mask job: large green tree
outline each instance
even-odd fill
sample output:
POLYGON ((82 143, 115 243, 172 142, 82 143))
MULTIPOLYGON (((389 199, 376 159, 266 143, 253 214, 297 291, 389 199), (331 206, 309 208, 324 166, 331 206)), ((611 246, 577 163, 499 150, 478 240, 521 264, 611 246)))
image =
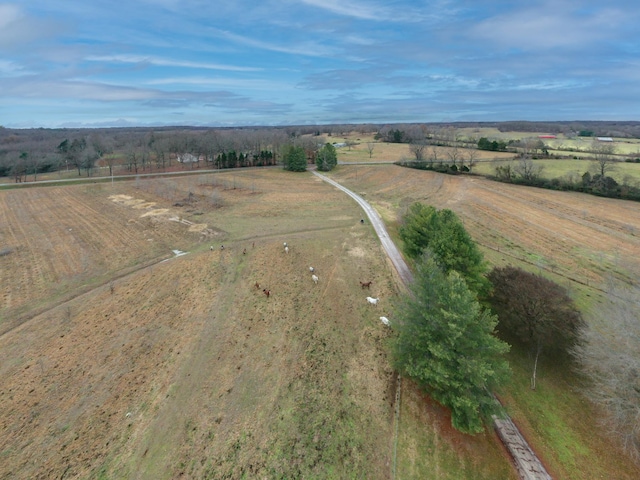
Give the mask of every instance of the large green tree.
POLYGON ((284 148, 283 159, 284 169, 290 171, 297 171, 295 172, 305 171, 307 167, 307 160, 304 148, 300 146, 289 145, 284 148))
POLYGON ((493 268, 488 277, 493 285, 493 289, 489 299, 492 309, 499 317, 499 330, 508 336, 509 340, 517 341, 530 349, 533 360, 531 388, 535 390, 538 361, 542 352, 567 354, 575 344, 583 321, 580 313, 564 288, 551 280, 512 266, 493 268))
POLYGON ((490 391, 507 378, 509 371, 508 365, 503 356, 509 349, 509 345, 497 338, 493 333, 498 319, 482 308, 460 275, 454 271, 445 274, 432 257, 425 255, 418 265, 415 280, 411 287, 411 293, 403 297, 397 310, 394 324, 399 332, 394 347, 394 362, 397 369, 413 379, 436 400, 451 409, 453 426, 464 433, 478 433, 484 430, 484 423, 500 410, 490 391))
POLYGON ((316 159, 316 166, 319 171, 329 171, 333 169, 337 164, 337 153, 335 148, 331 143, 326 143, 318 153, 316 159))
POLYGON ((427 250, 431 251, 445 272, 456 271, 463 277, 470 289, 482 298, 489 294, 490 284, 485 276, 487 267, 482 254, 455 213, 449 209, 437 210, 432 206, 425 205, 421 203, 413 203, 405 215, 399 233, 403 243, 403 250, 410 258, 417 259, 427 250))

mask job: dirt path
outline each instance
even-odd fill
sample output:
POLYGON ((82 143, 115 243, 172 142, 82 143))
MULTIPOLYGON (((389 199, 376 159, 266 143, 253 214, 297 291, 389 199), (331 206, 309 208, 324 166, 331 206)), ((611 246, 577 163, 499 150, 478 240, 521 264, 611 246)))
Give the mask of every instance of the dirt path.
MULTIPOLYGON (((514 460, 517 472, 522 480, 551 480, 551 477, 510 418, 507 416, 502 419, 494 418, 494 427, 502 441, 514 460)), ((413 281, 413 275, 393 242, 390 238, 382 220, 376 211, 361 197, 340 184, 313 170, 315 175, 351 196, 365 211, 379 238, 385 251, 396 269, 398 274, 406 287, 413 281)), ((396 417, 396 426, 399 421, 396 417)), ((398 407, 395 412, 400 412, 398 407)))

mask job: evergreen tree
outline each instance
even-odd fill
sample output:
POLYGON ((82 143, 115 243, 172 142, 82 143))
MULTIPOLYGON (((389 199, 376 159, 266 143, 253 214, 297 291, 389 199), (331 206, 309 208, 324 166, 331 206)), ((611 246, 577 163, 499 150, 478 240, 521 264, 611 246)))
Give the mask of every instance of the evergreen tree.
POLYGON ((412 295, 405 295, 396 314, 397 320, 395 324, 399 334, 394 345, 394 361, 396 368, 413 379, 436 400, 451 409, 453 427, 465 433, 478 433, 484 430, 483 423, 500 411, 491 391, 509 375, 508 365, 502 356, 509 350, 509 345, 494 336, 497 318, 482 308, 459 274, 453 270, 446 275, 431 256, 425 255, 418 266, 415 280, 411 287, 412 295))
POLYGON ((303 147, 296 146, 292 145, 289 145, 284 148, 283 159, 284 169, 286 170, 299 172, 301 171, 305 171, 307 166, 307 161, 305 151, 303 147))
POLYGON ((404 251, 410 258, 417 259, 421 257, 426 250, 430 250, 435 256, 438 262, 445 272, 456 271, 461 274, 470 289, 483 299, 488 295, 490 288, 490 283, 485 276, 487 267, 482 254, 473 240, 466 231, 462 223, 453 211, 446 209, 438 211, 434 207, 418 203, 411 205, 408 212, 403 218, 404 222, 399 231, 400 236, 404 243, 403 247, 404 251))
POLYGON ((319 171, 329 171, 333 169, 337 164, 337 153, 335 148, 331 143, 326 143, 323 147, 318 153, 316 160, 316 166, 319 171))

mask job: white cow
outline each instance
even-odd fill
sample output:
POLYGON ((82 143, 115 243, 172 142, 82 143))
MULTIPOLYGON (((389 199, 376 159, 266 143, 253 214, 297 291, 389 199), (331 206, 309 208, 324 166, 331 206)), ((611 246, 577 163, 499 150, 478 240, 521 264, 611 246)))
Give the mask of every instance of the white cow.
POLYGON ((388 318, 384 316, 381 316, 380 319, 384 325, 390 326, 390 322, 388 318))
POLYGON ((289 251, 289 250, 288 246, 286 246, 284 247, 285 253, 287 253, 288 255, 289 251))
POLYGON ((379 298, 367 297, 366 298, 367 302, 372 305, 377 306, 378 302, 379 302, 379 298))
POLYGON ((309 270, 312 274, 315 270, 314 267, 310 266, 309 269, 309 270))
POLYGON ((311 277, 315 284, 317 284, 319 279, 314 273, 311 277))

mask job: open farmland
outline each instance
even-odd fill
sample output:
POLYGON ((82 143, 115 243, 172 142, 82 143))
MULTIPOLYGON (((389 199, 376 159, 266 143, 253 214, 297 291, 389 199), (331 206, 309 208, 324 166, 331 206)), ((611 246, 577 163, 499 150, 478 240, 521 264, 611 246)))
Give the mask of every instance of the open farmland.
MULTIPOLYGON (((56 279, 28 292, 16 289, 2 308, 4 332, 0 339, 0 429, 0 478, 203 478, 278 477, 389 478, 392 472, 395 380, 387 354, 388 329, 377 318, 388 312, 397 288, 390 266, 371 230, 358 222, 362 212, 347 196, 308 174, 293 175, 277 170, 255 170, 194 177, 82 186, 24 189, 0 192, 5 218, 3 236, 11 232, 12 251, 1 257, 3 281, 34 283, 37 276, 25 270, 23 262, 34 262, 34 269, 56 279), (86 259, 85 270, 39 255, 54 235, 76 246, 64 254, 86 259), (77 210, 74 224, 53 206, 59 197, 77 210), (19 228, 19 218, 29 218, 32 233, 49 228, 52 234, 30 235, 19 228), (379 308, 369 307, 363 298, 369 293, 382 298, 379 308), (371 292, 363 293, 358 280, 373 280, 371 292), (307 267, 313 264, 320 279, 314 286, 307 267), (117 230, 130 228, 135 233, 120 241, 117 230), (174 258, 172 248, 190 253, 174 258), (284 254, 283 241, 289 242, 291 253, 284 254), (31 198, 48 198, 48 203, 34 202, 31 198), (261 290, 270 289, 269 299, 261 290)), ((492 432, 465 440, 462 450, 459 437, 443 438, 435 423, 428 436, 439 445, 430 456, 459 478, 502 478, 514 475, 508 460, 492 432)), ((425 432, 421 428, 404 433, 417 446, 424 442, 425 432)), ((424 466, 418 463, 413 478, 423 477, 424 466)), ((424 456, 416 450, 414 461, 424 456)))
MULTIPOLYGON (((586 312, 594 304, 606 301, 605 289, 608 282, 626 284, 635 282, 640 270, 640 217, 636 213, 638 203, 498 183, 478 178, 446 175, 385 165, 356 170, 356 166, 343 166, 331 174, 332 178, 364 196, 381 214, 390 227, 390 232, 396 232, 401 215, 410 204, 417 201, 454 210, 463 221, 466 228, 483 249, 486 258, 494 265, 512 264, 535 272, 541 272, 568 288, 586 312)), ((578 386, 575 381, 552 371, 552 361, 542 366, 543 385, 534 393, 528 387, 527 361, 514 356, 511 360, 517 375, 513 383, 502 394, 507 401, 508 409, 554 478, 637 478, 640 472, 621 451, 599 428, 597 423, 598 413, 579 395, 570 393, 578 386), (584 422, 585 418, 591 418, 594 422, 584 422)), ((606 319, 589 319, 600 326, 605 325, 606 319)))
MULTIPOLYGON (((20 234, 19 217, 56 231, 48 206, 27 199, 42 194, 53 202, 69 194, 82 219, 91 211, 94 234, 80 233, 75 225, 65 225, 66 242, 83 235, 73 252, 87 261, 84 275, 55 261, 44 267, 59 285, 42 284, 31 296, 14 293, 2 309, 4 333, 0 338, 0 429, 0 477, 49 478, 265 478, 391 478, 393 469, 395 377, 389 365, 386 330, 377 317, 389 314, 397 290, 395 276, 370 228, 360 224, 361 210, 347 196, 309 174, 290 174, 273 168, 109 184, 0 191, 0 201, 13 203, 1 233, 12 232, 11 251, 0 258, 1 273, 14 284, 25 274, 18 255, 35 262, 53 235, 20 234), (116 229, 134 227, 136 234, 117 244, 116 229), (368 294, 382 298, 377 310, 363 300, 368 294), (363 293, 358 280, 373 280, 372 291, 363 293), (320 279, 314 286, 307 267, 313 264, 320 279), (104 261, 102 248, 119 257, 104 261), (190 253, 173 259, 172 248, 190 253), (288 255, 283 252, 283 240, 292 248, 288 255), (272 295, 267 299, 260 289, 270 288, 272 295), (103 241, 108 234, 118 248, 103 241)), ((622 281, 636 268, 624 259, 637 253, 636 228, 616 206, 630 204, 577 195, 557 197, 546 192, 383 165, 367 167, 341 167, 331 175, 371 201, 394 231, 403 208, 416 199, 456 210, 494 263, 520 261, 532 268, 544 268, 565 282, 580 281, 585 299, 595 300, 605 269, 615 270, 622 281), (551 242, 564 235, 570 247, 557 258, 551 242), (610 257, 602 253, 603 246, 615 245, 618 253, 610 257), (597 235, 591 244, 580 237, 597 235)), ((446 412, 403 381, 395 478, 516 478, 506 454, 491 431, 471 438, 451 430, 446 412)), ((619 478, 634 478, 638 472, 624 462, 612 461, 603 436, 597 435, 573 461, 590 473, 616 470, 619 478)), ((523 412, 518 412, 534 445, 557 478, 581 478, 555 455, 549 439, 540 436, 523 412)))

